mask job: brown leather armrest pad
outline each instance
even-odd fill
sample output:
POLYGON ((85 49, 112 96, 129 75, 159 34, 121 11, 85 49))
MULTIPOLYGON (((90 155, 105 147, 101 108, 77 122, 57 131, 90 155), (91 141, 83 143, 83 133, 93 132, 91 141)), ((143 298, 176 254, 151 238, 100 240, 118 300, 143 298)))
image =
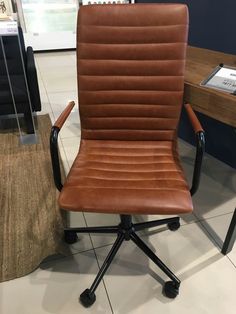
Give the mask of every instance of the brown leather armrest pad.
POLYGON ((198 119, 191 106, 189 105, 191 104, 184 104, 187 114, 192 125, 195 133, 202 131, 204 131, 201 125, 201 124, 198 119))
POLYGON ((59 127, 57 128, 61 129, 64 123, 69 115, 75 104, 75 102, 74 101, 70 101, 67 106, 64 110, 60 115, 54 124, 54 127, 59 127))

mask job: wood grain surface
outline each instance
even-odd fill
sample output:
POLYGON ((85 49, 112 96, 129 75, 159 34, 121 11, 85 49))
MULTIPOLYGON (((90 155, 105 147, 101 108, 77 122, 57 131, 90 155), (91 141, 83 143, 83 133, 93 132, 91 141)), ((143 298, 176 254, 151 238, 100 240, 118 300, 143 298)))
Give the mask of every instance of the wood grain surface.
POLYGON ((220 91, 200 86, 201 82, 208 77, 214 68, 221 63, 231 66, 236 66, 236 56, 210 50, 188 46, 187 51, 187 56, 185 76, 185 93, 184 100, 192 105, 193 109, 204 114, 236 128, 236 96, 220 91))

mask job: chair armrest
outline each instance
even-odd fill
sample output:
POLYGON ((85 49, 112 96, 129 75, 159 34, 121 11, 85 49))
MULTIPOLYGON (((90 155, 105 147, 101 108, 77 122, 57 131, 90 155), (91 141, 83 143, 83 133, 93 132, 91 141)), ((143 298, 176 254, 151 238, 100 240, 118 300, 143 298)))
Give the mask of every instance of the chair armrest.
POLYGON ((190 190, 191 195, 195 194, 199 186, 200 180, 201 170, 203 157, 205 149, 205 138, 204 131, 196 115, 190 105, 191 104, 184 104, 187 114, 194 131, 196 139, 196 152, 194 166, 194 170, 192 180, 192 186, 190 190))
POLYGON ((71 101, 64 110, 54 124, 51 130, 50 139, 50 150, 52 166, 53 172, 54 182, 58 190, 61 191, 61 190, 63 186, 61 182, 61 177, 60 164, 58 150, 58 136, 61 129, 75 104, 74 101, 71 101))
POLYGON ((30 95, 31 100, 33 109, 31 110, 36 111, 40 111, 41 109, 41 103, 39 91, 38 81, 37 74, 34 57, 33 51, 32 47, 27 47, 26 56, 26 71, 27 79, 30 95))
POLYGON ((189 105, 191 104, 184 104, 184 106, 186 110, 188 117, 194 130, 195 134, 197 134, 197 133, 202 131, 203 133, 204 131, 198 119, 191 106, 189 105))

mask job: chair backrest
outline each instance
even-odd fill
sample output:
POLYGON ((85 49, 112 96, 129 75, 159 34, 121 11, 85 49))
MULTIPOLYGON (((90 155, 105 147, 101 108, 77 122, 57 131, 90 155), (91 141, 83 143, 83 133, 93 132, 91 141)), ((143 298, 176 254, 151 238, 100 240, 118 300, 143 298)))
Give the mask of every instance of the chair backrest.
POLYGON ((19 35, 19 42, 17 36, 3 36, 2 39, 4 50, 0 44, 0 115, 4 114, 15 113, 14 109, 7 75, 7 71, 6 66, 4 60, 4 51, 6 57, 8 70, 16 102, 19 106, 17 108, 18 112, 23 112, 23 107, 28 101, 28 97, 24 80, 24 74, 21 56, 21 52, 23 59, 24 65, 26 65, 26 53, 23 34, 21 27, 18 27, 19 35))
MULTIPOLYGON (((23 70, 21 56, 19 48, 20 49, 21 48, 22 55, 24 63, 25 63, 26 56, 26 52, 23 34, 21 27, 18 27, 19 37, 19 42, 18 43, 18 39, 17 36, 6 36, 2 37, 5 52, 7 60, 8 69, 10 74, 13 75, 21 75, 23 74, 23 70), (20 47, 19 44, 20 41, 20 47)), ((2 47, 0 44, 0 75, 2 76, 6 76, 6 68, 4 63, 2 47)))
POLYGON ((171 140, 175 139, 183 99, 184 73, 188 27, 188 10, 186 6, 181 4, 147 4, 113 5, 101 5, 83 6, 79 9, 77 32, 77 54, 79 107, 81 119, 82 138, 87 139, 122 140, 171 140))

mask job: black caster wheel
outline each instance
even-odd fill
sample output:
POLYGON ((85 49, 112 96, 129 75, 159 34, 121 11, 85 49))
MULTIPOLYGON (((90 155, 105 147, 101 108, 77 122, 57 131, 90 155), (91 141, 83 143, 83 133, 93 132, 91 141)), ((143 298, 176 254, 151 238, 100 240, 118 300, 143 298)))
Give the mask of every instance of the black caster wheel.
POLYGON ((76 232, 68 230, 65 230, 64 233, 64 239, 67 244, 72 244, 76 242, 77 242, 78 238, 76 232))
POLYGON ((179 293, 179 287, 176 287, 176 285, 173 281, 169 281, 165 283, 163 288, 163 292, 166 297, 174 299, 179 293))
POLYGON ((167 224, 167 225, 169 229, 169 230, 174 231, 178 230, 180 226, 180 225, 179 221, 175 222, 172 222, 167 224))
POLYGON ((91 293, 89 289, 84 290, 80 296, 80 301, 83 306, 87 308, 88 307, 89 307, 96 301, 96 297, 95 293, 91 293))

